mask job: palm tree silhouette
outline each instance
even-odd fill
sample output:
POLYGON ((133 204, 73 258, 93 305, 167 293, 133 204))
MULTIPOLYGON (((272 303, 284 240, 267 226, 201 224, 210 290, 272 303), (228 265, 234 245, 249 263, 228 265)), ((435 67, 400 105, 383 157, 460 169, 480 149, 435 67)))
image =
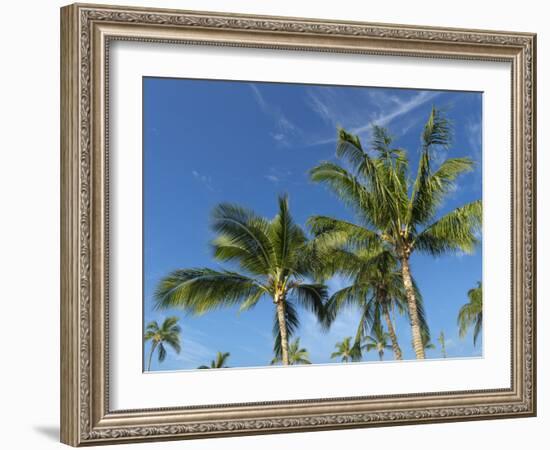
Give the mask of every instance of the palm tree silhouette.
POLYGON ((352 361, 356 361, 360 359, 360 352, 358 352, 356 347, 351 343, 352 336, 344 338, 342 342, 337 342, 335 345, 337 351, 333 352, 330 357, 332 359, 337 358, 341 358, 341 361, 346 363, 352 361))
POLYGON ((365 343, 364 347, 367 352, 373 350, 377 351, 380 361, 382 361, 384 357, 385 350, 390 349, 390 351, 393 347, 386 342, 390 339, 389 334, 384 331, 381 325, 373 327, 371 335, 365 337, 365 343))
POLYGON ((146 342, 150 340, 152 342, 148 362, 147 371, 150 371, 153 353, 158 347, 158 359, 159 363, 164 361, 167 353, 166 351, 165 344, 167 344, 171 347, 178 353, 181 351, 180 336, 181 328, 177 323, 180 319, 174 316, 166 318, 161 327, 156 321, 152 321, 147 325, 143 340, 146 342))
POLYGON ((204 365, 199 366, 198 369, 208 369, 227 368, 226 363, 227 359, 229 358, 230 354, 229 352, 221 353, 223 352, 217 352, 216 357, 215 359, 211 361, 210 366, 204 365))
POLYGON ((462 306, 458 315, 459 335, 462 339, 466 334, 470 326, 474 325, 474 330, 473 337, 474 345, 476 345, 478 337, 482 329, 483 319, 483 306, 482 283, 478 282, 477 287, 469 290, 467 294, 469 299, 469 302, 462 306))
MULTIPOLYGON (((300 348, 300 340, 301 339, 297 338, 289 344, 289 365, 311 364, 308 351, 304 348, 300 348)), ((276 356, 271 362, 272 365, 282 361, 281 356, 276 356)))

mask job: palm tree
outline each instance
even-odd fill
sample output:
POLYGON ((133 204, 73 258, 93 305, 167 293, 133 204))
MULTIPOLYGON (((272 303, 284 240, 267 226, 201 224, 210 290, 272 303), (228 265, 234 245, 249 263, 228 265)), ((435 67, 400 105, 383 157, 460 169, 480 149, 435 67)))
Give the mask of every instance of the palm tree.
POLYGON ((156 321, 152 321, 147 325, 143 340, 146 342, 150 340, 152 341, 148 362, 147 371, 150 371, 153 353, 158 347, 158 359, 159 363, 164 361, 167 353, 165 343, 172 347, 178 354, 181 350, 180 336, 181 328, 177 323, 180 318, 173 316, 165 319, 160 327, 156 321))
MULTIPOLYGON (((311 364, 308 351, 304 348, 300 348, 300 340, 301 339, 297 338, 290 343, 288 353, 289 362, 287 363, 290 365, 311 364)), ((276 356, 271 362, 271 364, 275 364, 282 361, 281 356, 276 356)))
POLYGON ((367 352, 372 350, 376 350, 378 352, 379 360, 382 361, 384 357, 384 352, 388 349, 392 349, 392 346, 388 344, 389 334, 384 331, 381 325, 373 327, 372 331, 370 335, 366 337, 365 341, 366 343, 364 347, 367 352))
POLYGON ((346 363, 352 361, 358 361, 361 357, 360 352, 358 352, 356 346, 352 345, 351 340, 352 336, 344 338, 344 340, 335 344, 337 351, 332 353, 330 357, 332 359, 337 358, 341 358, 341 361, 346 363))
POLYGON ((447 194, 451 191, 458 176, 472 169, 473 161, 469 158, 448 158, 436 167, 433 160, 438 150, 449 147, 451 140, 450 123, 439 110, 433 108, 424 127, 420 159, 415 180, 410 182, 410 166, 406 151, 392 147, 392 139, 386 129, 374 125, 371 153, 364 150, 359 137, 340 129, 338 135, 337 156, 346 161, 350 168, 330 162, 324 162, 310 171, 312 181, 325 183, 341 200, 356 212, 358 224, 322 216, 312 217, 309 223, 316 234, 326 234, 325 240, 335 245, 350 241, 365 248, 376 246, 388 249, 399 262, 405 289, 416 358, 425 358, 421 332, 422 326, 419 315, 417 293, 414 287, 410 263, 411 256, 415 251, 434 256, 461 251, 468 253, 473 252, 478 242, 476 235, 481 226, 482 214, 481 199, 454 209, 437 219, 436 214, 447 194))
POLYGON ((240 305, 240 311, 250 310, 264 297, 270 297, 275 307, 274 333, 275 337, 274 351, 276 355, 280 353, 283 365, 289 365, 288 341, 299 325, 298 313, 294 305, 298 304, 311 311, 322 321, 324 314, 324 303, 327 297, 327 289, 324 284, 307 282, 313 277, 319 258, 311 248, 306 234, 291 218, 287 196, 280 196, 278 200, 278 213, 271 221, 257 215, 252 211, 236 205, 223 203, 214 208, 212 228, 217 235, 213 243, 214 257, 219 261, 236 263, 240 271, 218 270, 207 268, 193 268, 176 270, 161 280, 155 292, 156 305, 161 308, 179 307, 194 314, 200 314, 219 308, 240 305))
POLYGON ((218 351, 215 360, 211 360, 210 366, 204 365, 199 366, 198 369, 210 369, 227 368, 226 363, 226 362, 230 355, 229 351, 224 353, 218 351))
POLYGON ((477 287, 469 290, 467 294, 469 299, 469 302, 462 306, 458 315, 459 335, 462 339, 466 334, 470 326, 474 325, 473 341, 476 346, 478 337, 482 328, 483 318, 483 306, 482 283, 478 281, 477 287))
MULTIPOLYGON (((336 318, 339 311, 344 307, 354 305, 360 309, 361 313, 355 339, 354 347, 360 350, 360 343, 372 328, 378 326, 383 318, 391 340, 394 358, 399 360, 403 358, 390 312, 396 310, 402 313, 407 311, 407 299, 403 284, 401 273, 398 269, 397 262, 390 251, 379 249, 369 249, 353 248, 353 244, 334 248, 325 259, 324 275, 334 275, 334 271, 352 280, 352 284, 334 293, 328 301, 326 320, 329 324, 336 318)), ((422 305, 422 298, 418 292, 417 297, 419 305, 418 310, 422 325, 429 335, 422 305)), ((323 238, 321 234, 321 245, 323 245, 323 238)))
POLYGON ((445 336, 443 330, 441 330, 438 339, 438 341, 441 347, 441 353, 443 358, 445 358, 447 357, 445 340, 445 336))

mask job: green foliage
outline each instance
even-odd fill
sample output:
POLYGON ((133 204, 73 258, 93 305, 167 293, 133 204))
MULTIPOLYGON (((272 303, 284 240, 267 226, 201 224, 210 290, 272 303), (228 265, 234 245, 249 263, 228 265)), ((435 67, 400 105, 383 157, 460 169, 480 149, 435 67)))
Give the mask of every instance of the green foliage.
POLYGON ((384 358, 385 350, 391 350, 392 346, 388 342, 390 338, 389 334, 383 330, 382 326, 379 324, 373 328, 370 335, 365 337, 365 345, 362 347, 368 352, 373 350, 378 353, 379 359, 381 362, 384 358))
POLYGON ((275 340, 274 351, 277 356, 281 349, 280 327, 285 326, 290 337, 299 325, 295 304, 298 304, 314 313, 320 321, 324 321, 327 287, 320 283, 311 283, 322 264, 323 255, 311 246, 305 233, 291 218, 287 195, 278 197, 278 214, 271 220, 258 216, 252 211, 233 204, 222 203, 215 208, 212 215, 212 229, 217 234, 212 243, 214 257, 220 261, 233 264, 239 268, 235 271, 204 268, 190 268, 175 270, 160 280, 154 295, 157 308, 181 308, 193 314, 201 314, 216 309, 238 305, 241 311, 251 310, 263 297, 268 297, 274 302, 285 301, 286 319, 284 324, 280 324, 275 314, 275 340))
POLYGON ((478 282, 477 287, 469 290, 467 294, 470 301, 460 308, 457 321, 459 328, 459 335, 462 339, 466 334, 469 328, 473 325, 474 327, 473 337, 474 345, 476 345, 480 333, 482 329, 483 321, 483 302, 482 283, 478 282))
MULTIPOLYGON (((482 201, 476 201, 453 210, 440 218, 436 218, 437 212, 448 194, 454 190, 458 177, 472 169, 473 161, 468 158, 447 158, 435 168, 434 163, 437 153, 450 146, 452 134, 451 124, 440 110, 433 108, 424 127, 421 154, 416 177, 411 180, 409 160, 406 151, 392 147, 392 139, 388 131, 380 127, 374 127, 369 150, 364 148, 359 137, 341 129, 337 132, 339 139, 336 152, 342 163, 323 162, 310 171, 312 181, 326 185, 342 202, 353 210, 357 217, 357 224, 321 216, 311 217, 307 223, 316 238, 317 245, 325 254, 335 249, 339 251, 340 259, 333 258, 325 272, 329 273, 340 265, 346 267, 344 272, 356 263, 356 258, 342 263, 344 254, 340 250, 343 246, 348 254, 360 252, 388 251, 397 262, 407 261, 415 250, 435 256, 450 253, 465 252, 470 254, 478 243, 478 234, 481 230, 482 212, 482 201)), ((429 333, 418 287, 414 285, 405 294, 410 305, 416 304, 417 314, 409 311, 412 329, 429 339, 429 333)), ((358 280, 354 280, 354 284, 331 298, 332 308, 352 303, 359 297, 364 305, 368 304, 368 286, 358 280)), ((369 311, 365 310, 360 324, 364 327, 373 327, 376 309, 369 311)), ((422 349, 415 349, 420 358, 423 354, 422 349)), ((402 266, 403 277, 409 269, 402 266)), ((350 273, 351 280, 356 276, 350 273)))
POLYGON ((331 354, 331 359, 337 358, 341 358, 341 361, 344 362, 359 361, 361 358, 361 353, 359 347, 351 343, 352 336, 344 338, 344 340, 335 344, 337 351, 331 354))
POLYGON ((227 360, 230 356, 230 352, 221 353, 223 352, 217 352, 216 357, 215 359, 211 361, 210 365, 202 365, 197 368, 200 369, 210 369, 227 368, 226 364, 227 360))
MULTIPOLYGON (((294 365, 311 364, 309 357, 309 353, 306 348, 300 347, 300 338, 297 338, 289 343, 289 364, 294 365)), ((282 360, 280 356, 276 356, 276 357, 272 359, 271 364, 273 365, 281 362, 282 360)))
POLYGON ((144 333, 144 342, 151 341, 151 347, 147 369, 150 370, 153 353, 158 347, 158 361, 162 363, 165 359, 167 354, 165 344, 169 345, 176 353, 180 353, 181 349, 181 345, 180 338, 181 328, 178 324, 179 318, 174 316, 165 319, 160 327, 157 321, 153 321, 149 322, 144 333))

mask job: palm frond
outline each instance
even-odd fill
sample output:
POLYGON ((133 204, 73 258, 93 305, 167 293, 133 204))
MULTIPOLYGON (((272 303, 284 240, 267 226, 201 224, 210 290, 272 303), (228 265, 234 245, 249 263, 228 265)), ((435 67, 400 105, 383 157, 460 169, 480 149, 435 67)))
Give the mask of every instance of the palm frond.
POLYGON ((160 331, 165 333, 167 332, 174 331, 178 332, 181 330, 178 324, 179 319, 177 316, 173 316, 166 318, 163 322, 163 323, 160 331))
POLYGON ((412 200, 408 222, 413 225, 421 224, 431 220, 435 213, 447 194, 453 190, 457 178, 462 174, 472 170, 473 162, 470 158, 465 157, 461 158, 450 158, 445 160, 435 172, 431 173, 428 168, 429 164, 429 154, 425 151, 421 157, 418 176, 413 189, 412 200))
POLYGON ((164 337, 164 342, 171 346, 173 350, 177 353, 181 353, 181 343, 179 338, 179 334, 175 332, 170 333, 165 336, 164 337))
POLYGON ((452 135, 451 123, 445 115, 442 110, 433 107, 429 117, 424 127, 422 138, 424 147, 427 148, 438 146, 448 147, 451 143, 452 135))
POLYGON ((222 307, 234 305, 256 297, 267 290, 254 279, 234 272, 224 271, 217 271, 206 268, 198 269, 183 269, 172 272, 159 283, 154 294, 155 303, 158 308, 178 307, 195 314, 202 314, 208 311, 222 307))
POLYGON ((323 162, 309 171, 312 181, 325 184, 344 204, 352 209, 362 220, 368 224, 377 224, 383 218, 381 201, 375 202, 376 198, 365 186, 361 181, 341 166, 330 162, 323 162))
POLYGON ((312 216, 307 221, 307 225, 315 237, 315 243, 323 249, 331 249, 338 246, 347 245, 356 248, 370 248, 381 243, 380 236, 376 232, 364 227, 342 220, 326 216, 312 216))
POLYGON ((480 199, 455 209, 445 215, 422 231, 416 238, 414 245, 417 250, 433 255, 440 255, 444 253, 460 251, 471 253, 474 249, 478 241, 476 234, 481 228, 482 220, 482 204, 480 199))
POLYGON ((300 249, 307 243, 307 237, 300 227, 294 223, 289 211, 288 195, 283 195, 278 198, 279 207, 279 211, 275 218, 271 221, 269 236, 272 243, 276 260, 276 266, 280 269, 293 269, 298 256, 300 249))
POLYGON ((157 322, 158 321, 152 321, 147 324, 146 329, 148 331, 155 332, 159 331, 160 328, 157 322))
POLYGON ((321 284, 295 283, 291 288, 290 292, 297 304, 308 310, 314 314, 321 324, 326 326, 326 304, 328 297, 328 290, 325 284, 321 284))
POLYGON ((244 268, 254 273, 266 273, 274 263, 274 252, 268 236, 270 225, 266 219, 258 216, 252 211, 234 204, 222 203, 215 208, 212 214, 212 228, 218 235, 218 239, 213 242, 215 256, 219 259, 227 261, 237 259, 242 263, 244 268))
POLYGON ((462 339, 466 334, 470 326, 474 324, 474 331, 473 336, 474 344, 475 346, 482 328, 483 318, 483 309, 482 286, 481 282, 479 282, 476 288, 470 289, 467 294, 468 294, 469 302, 465 304, 460 308, 457 320, 459 328, 459 335, 462 339))
POLYGON ((368 284, 354 284, 356 283, 334 292, 327 302, 326 309, 326 321, 330 324, 335 320, 339 312, 345 308, 353 306, 363 307, 367 302, 367 298, 371 290, 371 286, 368 284))
POLYGON ((158 360, 159 362, 163 362, 165 360, 167 352, 166 353, 166 349, 164 346, 162 342, 158 344, 158 360))

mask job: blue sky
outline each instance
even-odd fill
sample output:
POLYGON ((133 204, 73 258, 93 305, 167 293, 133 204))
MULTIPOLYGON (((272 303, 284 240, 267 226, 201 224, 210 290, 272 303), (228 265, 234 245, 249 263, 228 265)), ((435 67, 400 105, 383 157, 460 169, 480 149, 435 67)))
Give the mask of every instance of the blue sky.
MULTIPOLYGON (((459 178, 456 190, 449 195, 439 211, 439 215, 465 203, 481 198, 481 145, 482 93, 270 83, 153 78, 143 78, 144 247, 144 324, 173 315, 181 317, 183 349, 179 355, 170 350, 166 359, 160 366, 155 355, 151 370, 193 369, 212 360, 217 351, 230 352, 229 367, 265 366, 272 358, 272 336, 273 304, 266 298, 253 310, 239 314, 237 309, 222 309, 196 318, 178 310, 158 311, 154 309, 152 294, 160 278, 176 268, 204 267, 223 268, 212 258, 209 244, 213 237, 208 225, 212 208, 221 202, 235 202, 271 219, 276 213, 278 193, 288 193, 294 220, 303 225, 312 214, 324 214, 352 220, 354 216, 324 186, 311 183, 306 175, 309 169, 323 160, 335 160, 336 127, 340 126, 359 135, 367 144, 372 124, 388 127, 398 146, 408 150, 414 176, 419 153, 422 127, 433 105, 443 109, 453 124, 454 140, 449 150, 441 153, 441 158, 469 156, 476 162, 475 170, 459 178)), ((457 310, 467 301, 466 292, 481 279, 481 248, 472 255, 456 255, 435 258, 415 254, 411 261, 413 273, 422 291, 433 341, 444 330, 448 357, 481 356, 481 344, 474 348, 471 333, 464 339, 459 339, 456 323, 457 310)), ((352 309, 343 312, 328 333, 322 331, 310 313, 300 310, 301 325, 297 333, 314 363, 336 363, 330 357, 336 342, 355 334, 359 315, 352 309)), ((406 358, 414 358, 407 319, 398 317, 396 324, 400 344, 406 358)), ((328 282, 331 291, 344 287, 343 280, 336 278, 328 282)), ((436 350, 427 350, 427 357, 440 357, 438 344, 436 350)), ((376 361, 377 354, 366 354, 366 361, 376 361)), ((148 355, 149 346, 146 342, 143 355, 148 355)), ((389 350, 385 359, 394 357, 389 350)))

